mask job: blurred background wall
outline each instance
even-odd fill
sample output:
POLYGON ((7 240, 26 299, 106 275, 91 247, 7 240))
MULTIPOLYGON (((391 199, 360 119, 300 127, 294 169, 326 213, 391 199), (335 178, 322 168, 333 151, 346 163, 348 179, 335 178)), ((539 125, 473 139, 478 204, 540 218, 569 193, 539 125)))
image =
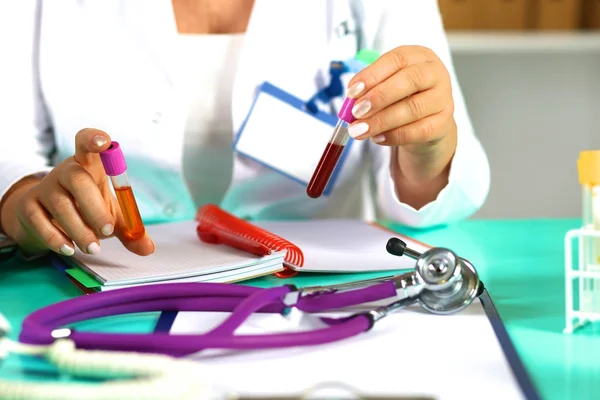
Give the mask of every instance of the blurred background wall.
POLYGON ((457 71, 475 128, 488 154, 492 173, 492 183, 488 201, 474 218, 534 218, 577 217, 581 216, 580 195, 576 164, 579 151, 587 149, 600 149, 600 0, 438 0, 449 38, 457 71))

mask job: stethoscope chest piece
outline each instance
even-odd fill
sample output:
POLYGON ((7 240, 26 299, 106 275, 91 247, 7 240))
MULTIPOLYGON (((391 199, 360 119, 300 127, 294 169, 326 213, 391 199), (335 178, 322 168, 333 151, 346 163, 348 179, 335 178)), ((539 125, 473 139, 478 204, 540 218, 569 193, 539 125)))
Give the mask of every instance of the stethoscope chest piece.
POLYGON ((437 314, 453 314, 467 307, 476 298, 480 295, 482 286, 477 273, 472 264, 466 260, 458 257, 455 253, 448 249, 438 247, 429 249, 422 254, 408 248, 404 242, 396 237, 388 240, 387 251, 391 254, 399 256, 405 255, 416 260, 416 266, 411 279, 414 284, 413 293, 418 293, 415 299, 427 311, 437 314))
MULTIPOLYGON (((446 279, 449 274, 444 271, 437 272, 437 266, 428 266, 424 275, 421 275, 421 279, 428 280, 418 300, 424 308, 432 313, 441 314, 453 314, 467 307, 479 294, 478 290, 480 282, 476 270, 468 261, 453 256, 456 261, 452 268, 446 267, 448 271, 452 270, 452 274, 446 279), (439 276, 439 283, 430 283, 435 276, 439 276)), ((417 267, 416 271, 420 272, 421 268, 417 267)))

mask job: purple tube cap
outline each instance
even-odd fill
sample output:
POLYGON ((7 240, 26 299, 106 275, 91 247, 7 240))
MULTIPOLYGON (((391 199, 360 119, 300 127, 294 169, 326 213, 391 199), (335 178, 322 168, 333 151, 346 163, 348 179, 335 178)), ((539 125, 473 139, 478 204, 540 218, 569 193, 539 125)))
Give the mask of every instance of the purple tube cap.
POLYGON ((350 124, 356 120, 352 113, 352 109, 355 103, 356 99, 352 98, 346 98, 343 104, 338 113, 338 118, 350 124))
POLYGON ((106 174, 110 176, 117 176, 127 171, 127 165, 122 151, 120 146, 118 142, 112 141, 108 149, 100 153, 100 157, 105 170, 106 174))

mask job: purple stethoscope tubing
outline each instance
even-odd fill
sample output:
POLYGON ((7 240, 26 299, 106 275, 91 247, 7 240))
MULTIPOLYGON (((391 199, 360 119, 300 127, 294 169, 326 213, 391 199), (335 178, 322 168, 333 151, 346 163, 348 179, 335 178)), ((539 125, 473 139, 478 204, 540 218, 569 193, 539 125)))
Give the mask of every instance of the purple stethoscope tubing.
MULTIPOLYGON (((321 318, 327 327, 311 331, 260 335, 234 335, 235 330, 253 313, 282 313, 290 307, 283 302, 284 297, 297 290, 293 285, 286 285, 267 289, 241 285, 214 283, 174 283, 140 286, 97 293, 56 303, 33 312, 23 322, 19 341, 27 344, 50 345, 55 339, 53 331, 69 324, 95 318, 142 312, 167 311, 223 311, 231 313, 225 321, 207 333, 194 335, 142 334, 119 334, 84 332, 70 330, 69 338, 81 349, 132 351, 180 356, 191 354, 208 348, 233 349, 260 349, 318 345, 345 339, 369 330, 374 323, 370 313, 360 313, 339 319, 321 318)), ((301 297, 292 306, 304 312, 319 312, 353 306, 396 296, 396 289, 392 281, 384 281, 377 284, 346 292, 330 293, 301 297)))

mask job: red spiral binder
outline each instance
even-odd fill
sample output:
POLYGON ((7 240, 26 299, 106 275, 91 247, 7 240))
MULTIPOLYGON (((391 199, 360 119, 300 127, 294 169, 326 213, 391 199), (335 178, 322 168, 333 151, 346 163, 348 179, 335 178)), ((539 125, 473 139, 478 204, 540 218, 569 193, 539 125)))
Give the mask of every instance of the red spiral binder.
MULTIPOLYGON (((288 241, 229 213, 214 204, 206 204, 198 209, 195 218, 198 222, 197 231, 199 238, 203 241, 209 243, 221 243, 242 249, 258 255, 266 255, 270 251, 279 251, 288 250, 283 262, 300 268, 304 262, 304 257, 300 248, 288 241)), ((284 270, 274 274, 281 278, 287 278, 297 275, 297 271, 284 265, 284 270)))

